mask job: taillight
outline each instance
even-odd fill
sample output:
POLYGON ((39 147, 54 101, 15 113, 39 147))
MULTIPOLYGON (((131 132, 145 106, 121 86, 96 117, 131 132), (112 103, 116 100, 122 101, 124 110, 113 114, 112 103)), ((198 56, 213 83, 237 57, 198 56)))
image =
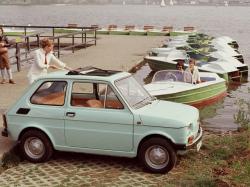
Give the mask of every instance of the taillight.
POLYGON ((3 127, 6 128, 7 128, 7 124, 6 115, 4 114, 2 115, 3 121, 3 127))

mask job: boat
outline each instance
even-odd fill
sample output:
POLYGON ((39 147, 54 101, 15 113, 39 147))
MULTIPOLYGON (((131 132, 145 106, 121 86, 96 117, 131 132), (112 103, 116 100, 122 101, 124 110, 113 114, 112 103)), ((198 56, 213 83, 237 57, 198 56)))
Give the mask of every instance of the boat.
POLYGON ((161 7, 165 7, 166 5, 164 0, 162 0, 160 5, 161 7))
POLYGON ((224 79, 220 78, 217 74, 214 73, 200 72, 201 83, 197 84, 192 84, 192 75, 187 72, 183 72, 176 70, 162 70, 157 72, 156 72, 153 78, 151 83, 144 85, 145 89, 153 96, 157 97, 159 99, 188 104, 193 106, 198 107, 204 106, 215 102, 227 95, 226 91, 227 89, 224 79))
POLYGON ((146 33, 150 30, 154 29, 154 26, 147 25, 142 28, 144 29, 140 29, 134 28, 134 29, 130 31, 130 35, 138 35, 143 36, 148 34, 146 33))
MULTIPOLYGON (((176 69, 176 66, 177 62, 181 61, 184 63, 184 67, 187 68, 188 66, 188 62, 190 57, 185 50, 178 50, 174 49, 176 50, 171 50, 164 52, 166 53, 161 53, 157 56, 150 56, 151 54, 144 57, 144 59, 149 65, 149 66, 153 71, 157 71, 167 69, 176 69)), ((199 71, 202 72, 210 72, 218 74, 220 77, 224 78, 227 82, 236 81, 240 81, 241 78, 239 69, 238 69, 231 64, 227 61, 223 59, 207 59, 207 61, 203 60, 197 60, 196 58, 196 67, 197 65, 199 71)))
POLYGON ((182 29, 184 30, 174 30, 170 32, 170 36, 174 36, 187 35, 194 35, 198 33, 196 29, 195 31, 195 28, 191 26, 187 26, 182 29))
POLYGON ((116 27, 118 26, 116 25, 109 25, 108 28, 109 34, 112 35, 129 35, 129 33, 130 31, 126 29, 116 27))
POLYGON ((202 64, 209 63, 217 63, 221 61, 228 62, 228 64, 238 69, 240 74, 240 78, 242 82, 243 82, 247 81, 248 77, 248 67, 244 62, 243 55, 236 49, 227 44, 229 43, 228 42, 234 40, 228 39, 226 43, 225 41, 221 42, 216 42, 213 40, 209 45, 205 43, 206 44, 189 43, 187 42, 186 37, 180 36, 179 36, 172 40, 164 44, 162 48, 155 48, 151 49, 151 56, 166 56, 173 50, 185 50, 188 56, 194 59, 199 62, 200 61, 204 63, 202 64))
POLYGON ((168 36, 170 32, 172 29, 172 27, 166 26, 165 26, 161 29, 155 29, 155 28, 147 30, 147 35, 150 36, 168 36))

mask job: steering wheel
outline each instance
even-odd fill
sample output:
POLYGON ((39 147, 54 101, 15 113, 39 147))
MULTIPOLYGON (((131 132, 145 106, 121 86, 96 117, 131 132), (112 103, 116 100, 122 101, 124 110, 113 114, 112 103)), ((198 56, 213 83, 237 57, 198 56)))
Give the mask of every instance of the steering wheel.
POLYGON ((168 72, 170 73, 167 73, 165 78, 168 80, 178 81, 176 80, 178 80, 175 74, 168 72))

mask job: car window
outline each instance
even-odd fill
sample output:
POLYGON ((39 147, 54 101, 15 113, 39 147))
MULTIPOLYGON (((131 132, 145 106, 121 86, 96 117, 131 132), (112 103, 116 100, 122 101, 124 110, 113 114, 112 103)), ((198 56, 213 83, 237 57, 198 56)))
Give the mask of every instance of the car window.
POLYGON ((122 104, 113 90, 110 86, 107 86, 106 89, 106 99, 104 100, 104 104, 105 108, 114 109, 122 109, 124 108, 123 104, 122 104))
POLYGON ((32 104, 45 105, 49 105, 60 106, 64 105, 65 100, 65 96, 66 92, 67 82, 63 81, 52 81, 50 82, 46 81, 45 83, 44 81, 34 93, 31 98, 30 101, 32 104))
POLYGON ((93 83, 83 83, 77 82, 73 84, 72 94, 73 93, 83 93, 87 94, 89 93, 93 93, 93 83))
POLYGON ((153 99, 143 87, 131 76, 117 81, 116 80, 115 84, 125 99, 129 104, 131 107, 135 108, 139 108, 147 104, 151 103, 152 99, 153 99))
POLYGON ((97 83, 75 82, 74 84, 73 82, 73 87, 71 95, 71 104, 72 106, 83 107, 102 108, 111 109, 122 109, 124 108, 121 102, 120 102, 118 98, 111 88, 111 87, 106 84, 101 83, 97 83))

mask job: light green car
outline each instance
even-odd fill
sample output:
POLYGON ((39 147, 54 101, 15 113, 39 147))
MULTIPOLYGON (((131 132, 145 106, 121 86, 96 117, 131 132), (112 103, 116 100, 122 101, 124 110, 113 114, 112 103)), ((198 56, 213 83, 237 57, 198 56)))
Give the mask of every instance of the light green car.
POLYGON ((202 130, 199 123, 199 113, 197 109, 187 105, 158 100, 150 95, 133 77, 130 73, 106 70, 102 70, 97 68, 82 68, 72 71, 60 71, 52 73, 35 81, 27 91, 6 113, 3 117, 4 121, 4 129, 1 134, 4 136, 9 136, 14 140, 19 142, 20 149, 24 158, 32 162, 43 162, 47 160, 51 157, 54 150, 106 155, 125 157, 138 157, 146 169, 154 173, 165 173, 171 170, 175 165, 177 158, 177 152, 182 152, 192 148, 198 150, 200 149, 202 142, 202 130))

